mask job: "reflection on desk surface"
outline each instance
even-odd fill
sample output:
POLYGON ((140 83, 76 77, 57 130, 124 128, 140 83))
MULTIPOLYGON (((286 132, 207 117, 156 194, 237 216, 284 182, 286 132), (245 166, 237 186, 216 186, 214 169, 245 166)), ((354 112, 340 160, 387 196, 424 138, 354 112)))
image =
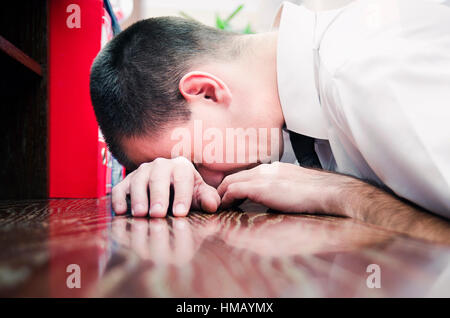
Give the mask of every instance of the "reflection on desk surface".
POLYGON ((163 219, 133 218, 129 216, 113 216, 110 206, 110 198, 99 199, 0 202, 0 296, 67 297, 272 297, 369 297, 450 296, 450 245, 431 242, 350 219, 316 215, 267 213, 265 208, 249 203, 241 207, 243 211, 226 211, 215 214, 193 212, 186 218, 167 217, 163 219), (70 264, 79 265, 81 288, 68 288, 71 271, 67 271, 70 264), (371 272, 366 272, 370 264, 379 265, 380 288, 368 288, 371 272))

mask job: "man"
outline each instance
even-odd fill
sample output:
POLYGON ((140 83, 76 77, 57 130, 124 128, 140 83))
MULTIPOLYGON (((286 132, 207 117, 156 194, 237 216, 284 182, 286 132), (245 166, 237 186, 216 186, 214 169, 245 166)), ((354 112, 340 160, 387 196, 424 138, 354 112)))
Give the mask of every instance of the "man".
POLYGON ((114 38, 96 58, 91 71, 91 95, 98 122, 113 155, 129 169, 137 168, 112 190, 113 209, 120 214, 127 210, 126 195, 130 195, 133 216, 165 217, 169 206, 170 188, 174 188, 173 211, 174 216, 186 216, 191 207, 211 212, 246 198, 284 212, 317 212, 353 217, 366 220, 424 210, 449 218, 450 211, 450 8, 434 1, 418 0, 361 0, 333 10, 314 11, 310 8, 285 3, 277 14, 274 31, 255 35, 239 35, 209 28, 193 21, 171 17, 150 19, 138 22, 114 38), (295 153, 301 166, 276 162, 262 165, 283 149, 282 128, 289 132, 295 153), (199 143, 199 139, 206 140, 227 136, 229 129, 258 132, 257 139, 247 136, 236 143, 234 139, 212 145, 199 143), (180 147, 180 140, 194 141, 180 147), (242 154, 246 160, 236 160, 242 154))

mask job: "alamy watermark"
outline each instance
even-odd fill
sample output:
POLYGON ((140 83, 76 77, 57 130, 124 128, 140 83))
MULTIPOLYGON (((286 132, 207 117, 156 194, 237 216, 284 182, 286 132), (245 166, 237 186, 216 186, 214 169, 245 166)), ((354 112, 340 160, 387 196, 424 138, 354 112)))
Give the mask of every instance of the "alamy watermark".
POLYGON ((194 163, 266 163, 280 160, 280 139, 282 135, 280 128, 225 128, 225 132, 219 128, 211 127, 204 129, 202 120, 194 120, 193 133, 190 129, 183 127, 174 128, 171 135, 171 140, 178 142, 172 147, 171 156, 173 158, 181 156, 188 158, 193 158, 194 163))
POLYGON ((66 273, 70 273, 66 279, 66 284, 67 288, 71 289, 76 288, 81 288, 81 269, 79 265, 77 264, 71 264, 66 267, 66 273))
POLYGON ((71 14, 67 16, 66 22, 66 26, 70 29, 77 28, 77 29, 81 28, 81 9, 79 5, 77 4, 71 4, 67 6, 66 11, 66 12, 71 14))
POLYGON ((371 264, 367 266, 366 271, 368 273, 372 273, 367 277, 366 282, 366 286, 371 289, 376 288, 381 288, 381 269, 379 265, 377 264, 371 264))

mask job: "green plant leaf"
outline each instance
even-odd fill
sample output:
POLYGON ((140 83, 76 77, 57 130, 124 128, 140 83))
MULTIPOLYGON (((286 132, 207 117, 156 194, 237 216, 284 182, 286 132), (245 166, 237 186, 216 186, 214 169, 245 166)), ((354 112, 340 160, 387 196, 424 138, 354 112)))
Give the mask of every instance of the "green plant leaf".
POLYGON ((249 23, 242 32, 244 34, 251 34, 255 33, 251 30, 251 26, 250 23, 249 23))
POLYGON ((228 24, 235 16, 244 6, 243 4, 239 6, 238 7, 233 13, 229 14, 231 15, 224 21, 228 24))
POLYGON ((226 25, 225 24, 223 20, 217 15, 216 16, 216 27, 219 29, 225 30, 226 25))

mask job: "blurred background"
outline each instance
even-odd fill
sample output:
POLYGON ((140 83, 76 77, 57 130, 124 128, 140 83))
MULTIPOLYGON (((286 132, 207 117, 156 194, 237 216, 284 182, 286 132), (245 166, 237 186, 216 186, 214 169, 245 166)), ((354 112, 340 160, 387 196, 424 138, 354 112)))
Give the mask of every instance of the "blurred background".
MULTIPOLYGON (((277 0, 186 0, 110 0, 120 24, 123 29, 135 22, 142 19, 161 16, 182 16, 185 14, 205 24, 212 26, 216 26, 216 20, 218 15, 222 20, 228 18, 238 7, 242 6, 242 8, 232 19, 231 26, 234 31, 240 31, 244 30, 250 25, 252 32, 263 32, 269 30, 276 10, 283 1, 277 0)), ((301 0, 294 0, 293 3, 301 3, 301 0)))
MULTIPOLYGON (((145 18, 170 15, 194 19, 210 26, 241 33, 256 33, 270 30, 273 19, 282 0, 29 0, 25 1, 5 1, 0 12, 0 99, 0 148, 2 152, 0 159, 0 199, 81 198, 101 197, 111 192, 112 187, 124 177, 125 171, 110 154, 97 124, 89 93, 89 78, 92 62, 102 47, 118 33, 137 21, 145 18)), ((296 160, 293 153, 286 148, 291 158, 284 161, 296 160)))

